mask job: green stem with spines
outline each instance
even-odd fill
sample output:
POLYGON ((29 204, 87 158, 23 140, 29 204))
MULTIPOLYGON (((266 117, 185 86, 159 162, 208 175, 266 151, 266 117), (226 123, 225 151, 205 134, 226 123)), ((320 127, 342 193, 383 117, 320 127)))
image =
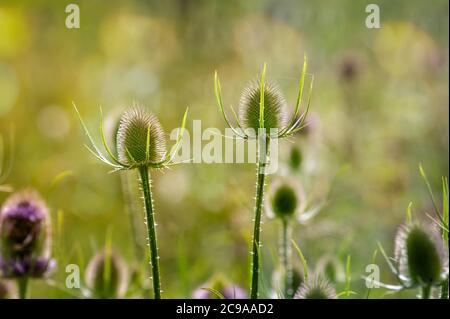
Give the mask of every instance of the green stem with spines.
POLYGON ((19 295, 19 299, 26 299, 27 297, 28 279, 28 277, 25 277, 17 279, 18 289, 19 295))
POLYGON ((161 289, 159 267, 159 259, 157 245, 156 229, 155 228, 154 214, 152 197, 150 179, 147 166, 143 165, 139 169, 140 176, 144 202, 145 206, 148 236, 150 256, 151 261, 154 295, 155 299, 161 299, 161 289))
POLYGON ((265 172, 267 157, 267 153, 270 139, 266 138, 261 142, 261 139, 258 144, 257 165, 257 178, 256 191, 255 204, 254 225, 252 245, 252 268, 251 291, 251 299, 258 299, 258 290, 259 278, 260 264, 259 266, 260 258, 259 256, 261 223, 261 215, 264 192, 265 172))
POLYGON ((281 232, 280 253, 280 257, 282 264, 283 269, 282 275, 283 273, 283 282, 284 280, 283 289, 284 297, 287 299, 291 299, 293 296, 293 274, 291 260, 290 230, 289 220, 285 219, 281 219, 281 232))

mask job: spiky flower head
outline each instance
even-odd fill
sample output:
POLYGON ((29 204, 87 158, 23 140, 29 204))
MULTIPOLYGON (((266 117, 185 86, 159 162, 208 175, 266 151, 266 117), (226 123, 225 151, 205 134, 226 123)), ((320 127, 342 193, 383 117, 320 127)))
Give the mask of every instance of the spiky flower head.
POLYGON ((307 67, 307 61, 305 57, 299 83, 298 95, 294 110, 290 119, 287 119, 287 111, 286 102, 284 97, 280 90, 275 84, 265 81, 266 65, 265 63, 260 79, 252 82, 245 88, 241 96, 239 104, 238 116, 235 111, 231 106, 232 112, 236 121, 237 127, 232 125, 225 111, 224 104, 222 99, 221 86, 216 71, 214 81, 216 99, 223 117, 226 123, 238 137, 245 139, 252 139, 258 137, 264 137, 272 139, 279 139, 291 136, 304 128, 304 124, 310 107, 313 78, 311 79, 307 102, 302 112, 301 107, 307 67))
POLYGON ((336 291, 333 285, 327 280, 319 276, 314 277, 309 279, 308 282, 302 284, 295 294, 294 299, 336 299, 337 297, 336 291))
POLYGON ((88 264, 86 271, 86 283, 95 298, 119 298, 123 297, 127 289, 128 283, 128 273, 126 265, 123 259, 117 252, 110 250, 103 250, 95 255, 88 264))
POLYGON ((4 204, 0 213, 0 267, 5 277, 22 277, 26 276, 37 277, 41 277, 48 273, 54 266, 54 262, 50 257, 50 220, 47 206, 37 193, 31 190, 25 190, 12 195, 4 204))
POLYGON ((283 220, 286 220, 294 216, 295 214, 303 212, 305 208, 305 196, 301 185, 296 181, 286 178, 279 178, 278 180, 274 181, 269 190, 268 195, 267 206, 266 211, 269 218, 279 218, 283 220))
MULTIPOLYGON (((278 129, 280 132, 285 126, 287 121, 286 102, 284 97, 277 85, 267 82, 264 86, 264 119, 263 126, 266 130, 267 136, 270 132, 270 129, 278 129)), ((244 129, 252 129, 257 135, 260 124, 261 81, 253 81, 245 88, 241 96, 239 104, 239 117, 244 129)))
POLYGON ((445 248, 439 234, 435 228, 414 223, 400 226, 397 233, 395 243, 395 256, 399 272, 403 277, 409 279, 413 285, 427 286, 436 285, 442 282, 448 274, 448 253, 445 248))
POLYGON ((192 294, 193 299, 215 299, 220 298, 218 294, 222 295, 226 299, 247 299, 248 295, 246 291, 241 287, 228 281, 224 276, 220 275, 215 275, 213 278, 194 291, 193 296, 192 294))
POLYGON ((155 164, 163 161, 166 154, 166 144, 164 131, 157 117, 140 106, 134 106, 122 115, 117 133, 117 152, 119 156, 119 160, 126 165, 138 166, 155 164))

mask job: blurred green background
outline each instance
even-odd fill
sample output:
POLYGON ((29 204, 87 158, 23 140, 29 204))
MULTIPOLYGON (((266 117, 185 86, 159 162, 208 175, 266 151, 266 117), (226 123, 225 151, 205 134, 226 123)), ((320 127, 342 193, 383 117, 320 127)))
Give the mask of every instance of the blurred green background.
MULTIPOLYGON (((365 6, 373 1, 216 1, 212 0, 130 1, 0 1, 0 133, 7 136, 13 124, 15 134, 13 170, 7 181, 15 190, 33 186, 46 197, 52 210, 55 257, 59 265, 52 278, 56 283, 32 282, 31 297, 70 298, 70 294, 54 285, 64 285, 66 264, 79 264, 82 271, 93 254, 103 247, 107 233, 111 234, 113 244, 133 269, 133 246, 118 174, 112 174, 82 146, 86 141, 72 106, 73 100, 98 140, 99 105, 106 114, 115 114, 138 100, 156 114, 168 133, 179 124, 186 106, 191 107, 187 127, 191 131, 193 119, 202 119, 202 127, 225 128, 214 98, 213 76, 215 69, 219 72, 225 104, 237 105, 243 87, 259 73, 264 62, 268 64, 267 77, 281 85, 291 108, 295 101, 298 78, 305 53, 309 60, 309 72, 315 75, 310 129, 308 134, 280 143, 282 159, 294 143, 301 148, 304 158, 301 172, 294 174, 303 184, 310 203, 319 202, 327 196, 327 203, 318 216, 306 225, 295 225, 293 235, 312 268, 323 255, 336 255, 343 263, 348 253, 352 256, 352 287, 362 298, 366 289, 361 278, 379 240, 391 255, 396 228, 404 219, 406 207, 412 200, 414 213, 420 217, 432 209, 425 186, 417 170, 421 161, 437 194, 440 190, 440 177, 448 175, 449 124, 448 119, 448 1, 375 1, 381 7, 381 29, 367 29, 365 6), (81 29, 67 29, 65 8, 71 2, 80 6, 81 29), (54 188, 51 183, 62 171, 68 174, 54 188)), ((214 274, 220 272, 236 283, 248 288, 255 171, 252 164, 185 164, 168 171, 153 173, 164 297, 187 297, 214 274)), ((277 266, 278 224, 265 218, 262 231, 264 280, 270 286, 272 270, 277 266)), ((383 289, 374 289, 371 297, 413 297, 414 291, 385 296, 383 289)), ((394 282, 383 259, 378 257, 383 282, 394 282)), ((8 193, 0 193, 0 204, 7 197, 8 193)))

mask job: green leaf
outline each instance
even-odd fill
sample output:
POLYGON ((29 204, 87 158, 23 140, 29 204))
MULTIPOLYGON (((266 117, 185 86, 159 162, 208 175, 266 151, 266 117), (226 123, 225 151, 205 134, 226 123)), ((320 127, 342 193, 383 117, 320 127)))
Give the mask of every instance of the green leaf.
POLYGON ((219 109, 228 127, 238 136, 242 138, 246 137, 243 135, 234 128, 231 124, 225 112, 221 94, 221 89, 220 82, 218 76, 217 71, 215 71, 214 82, 216 99, 219 106, 219 109))
POLYGON ((385 251, 380 242, 377 243, 377 244, 380 251, 389 267, 392 273, 398 276, 398 272, 397 270, 390 260, 385 251))
POLYGON ((298 254, 302 264, 304 273, 304 281, 307 282, 309 278, 309 272, 307 262, 300 248, 295 242, 296 241, 292 240, 291 241, 298 254))
POLYGON ((220 299, 226 299, 220 292, 212 288, 202 288, 200 289, 205 290, 213 294, 220 299))
POLYGON ((94 141, 77 108, 74 102, 72 102, 74 108, 79 119, 86 136, 87 136, 90 143, 94 149, 93 151, 89 146, 85 145, 88 150, 96 157, 104 163, 109 165, 115 168, 121 169, 123 167, 118 165, 117 165, 108 160, 102 153, 97 146, 94 141))
POLYGON ((177 153, 179 148, 181 144, 185 129, 186 121, 189 108, 190 107, 187 107, 184 114, 181 125, 181 127, 178 133, 176 142, 174 146, 172 148, 169 154, 169 163, 171 162, 177 153))
POLYGON ((406 215, 406 220, 408 224, 412 223, 412 211, 411 213, 412 202, 410 202, 407 208, 406 215))
POLYGON ((447 225, 447 231, 443 231, 442 236, 445 244, 448 248, 448 233, 449 213, 449 191, 448 180, 446 177, 442 177, 443 197, 443 219, 444 225, 447 225))
POLYGON ((345 284, 345 288, 346 296, 349 297, 351 293, 350 287, 351 283, 351 255, 349 255, 347 256, 346 265, 345 284))
POLYGON ((425 172, 421 163, 419 165, 419 170, 422 177, 428 189, 429 194, 432 201, 433 206, 435 210, 436 214, 441 222, 445 224, 443 221, 442 215, 441 214, 437 206, 435 198, 430 184, 425 172))

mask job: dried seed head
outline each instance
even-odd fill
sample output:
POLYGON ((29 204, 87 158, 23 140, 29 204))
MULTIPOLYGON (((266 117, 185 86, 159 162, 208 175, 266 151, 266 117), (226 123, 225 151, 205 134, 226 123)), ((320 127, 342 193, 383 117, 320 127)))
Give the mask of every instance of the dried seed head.
POLYGON ((103 251, 94 256, 89 263, 86 270, 86 284, 96 298, 120 298, 124 296, 128 285, 128 273, 126 265, 120 255, 113 251, 106 253, 103 251))
POLYGON ((117 151, 121 162, 128 165, 148 165, 160 162, 164 159, 166 152, 166 147, 164 131, 159 121, 156 116, 140 107, 134 107, 124 113, 121 117, 117 134, 117 151))
POLYGON ((276 217, 282 219, 289 219, 297 213, 301 213, 305 207, 305 196, 302 187, 296 181, 285 178, 280 178, 273 183, 268 192, 268 199, 266 202, 268 206, 266 209, 269 219, 276 217))
POLYGON ((294 299, 336 299, 337 297, 336 291, 332 284, 326 280, 316 276, 308 281, 307 283, 303 283, 295 294, 294 299))
POLYGON ((5 277, 21 277, 26 276, 41 277, 54 267, 54 261, 50 259, 50 222, 48 209, 44 202, 36 192, 30 190, 26 190, 12 195, 4 204, 0 213, 0 267, 5 277))
POLYGON ((395 242, 395 255, 399 271, 404 276, 410 278, 414 284, 424 286, 439 284, 448 273, 448 254, 438 233, 434 228, 421 226, 417 224, 411 225, 401 225, 398 231, 395 242))
MULTIPOLYGON (((284 97, 279 89, 276 85, 269 82, 264 85, 264 124, 263 126, 266 130, 266 134, 269 134, 271 128, 275 128, 281 131, 285 126, 287 121, 286 106, 286 102, 284 97)), ((260 81, 253 81, 246 87, 241 96, 239 104, 239 113, 240 121, 244 129, 253 129, 257 135, 260 127, 260 81)))

